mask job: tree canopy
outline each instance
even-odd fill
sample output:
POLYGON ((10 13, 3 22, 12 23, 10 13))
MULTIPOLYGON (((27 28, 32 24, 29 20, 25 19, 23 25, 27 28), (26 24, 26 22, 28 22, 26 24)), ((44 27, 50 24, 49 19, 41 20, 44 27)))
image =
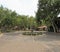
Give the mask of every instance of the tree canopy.
POLYGON ((13 29, 17 29, 16 28, 20 30, 28 28, 31 28, 32 26, 36 26, 35 23, 36 25, 36 21, 34 17, 32 16, 28 17, 30 16, 22 15, 17 14, 15 11, 8 10, 10 9, 5 8, 2 6, 0 6, 0 30, 4 30, 5 29, 6 30, 11 29, 9 30, 13 29))
POLYGON ((51 24, 55 30, 56 28, 55 29, 56 26, 54 22, 57 18, 57 17, 60 12, 60 0, 38 0, 38 9, 36 15, 37 22, 42 25, 42 23, 43 21, 44 25, 50 26, 51 24), (55 26, 55 27, 54 28, 54 26, 55 26))

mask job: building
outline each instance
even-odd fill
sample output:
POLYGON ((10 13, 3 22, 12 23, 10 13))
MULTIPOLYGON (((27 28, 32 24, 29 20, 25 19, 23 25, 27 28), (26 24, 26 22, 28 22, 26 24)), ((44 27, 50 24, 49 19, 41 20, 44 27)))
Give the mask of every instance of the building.
POLYGON ((47 30, 47 26, 43 25, 45 26, 41 26, 37 28, 41 31, 46 31, 47 30))

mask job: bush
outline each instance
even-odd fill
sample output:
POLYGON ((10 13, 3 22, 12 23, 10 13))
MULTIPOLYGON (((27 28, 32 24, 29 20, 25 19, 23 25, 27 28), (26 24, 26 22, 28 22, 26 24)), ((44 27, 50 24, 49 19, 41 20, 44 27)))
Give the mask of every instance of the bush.
POLYGON ((26 35, 31 35, 35 36, 38 35, 42 35, 42 32, 25 32, 21 34, 26 35))

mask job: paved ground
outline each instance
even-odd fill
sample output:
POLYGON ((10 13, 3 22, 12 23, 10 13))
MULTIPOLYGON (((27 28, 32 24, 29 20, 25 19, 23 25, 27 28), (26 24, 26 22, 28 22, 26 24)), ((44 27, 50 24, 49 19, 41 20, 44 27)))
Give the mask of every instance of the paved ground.
POLYGON ((24 36, 19 33, 21 32, 17 32, 13 33, 4 33, 0 38, 0 52, 60 52, 60 33, 46 33, 46 35, 40 36, 24 36))

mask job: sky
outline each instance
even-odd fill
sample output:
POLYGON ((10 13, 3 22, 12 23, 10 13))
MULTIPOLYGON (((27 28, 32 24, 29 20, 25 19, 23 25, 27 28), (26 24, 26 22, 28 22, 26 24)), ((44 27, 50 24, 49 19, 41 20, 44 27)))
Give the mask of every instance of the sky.
POLYGON ((35 16, 35 12, 37 11, 37 6, 38 0, 0 0, 0 5, 4 5, 2 6, 5 7, 13 11, 16 11, 18 14, 23 15, 35 16))

